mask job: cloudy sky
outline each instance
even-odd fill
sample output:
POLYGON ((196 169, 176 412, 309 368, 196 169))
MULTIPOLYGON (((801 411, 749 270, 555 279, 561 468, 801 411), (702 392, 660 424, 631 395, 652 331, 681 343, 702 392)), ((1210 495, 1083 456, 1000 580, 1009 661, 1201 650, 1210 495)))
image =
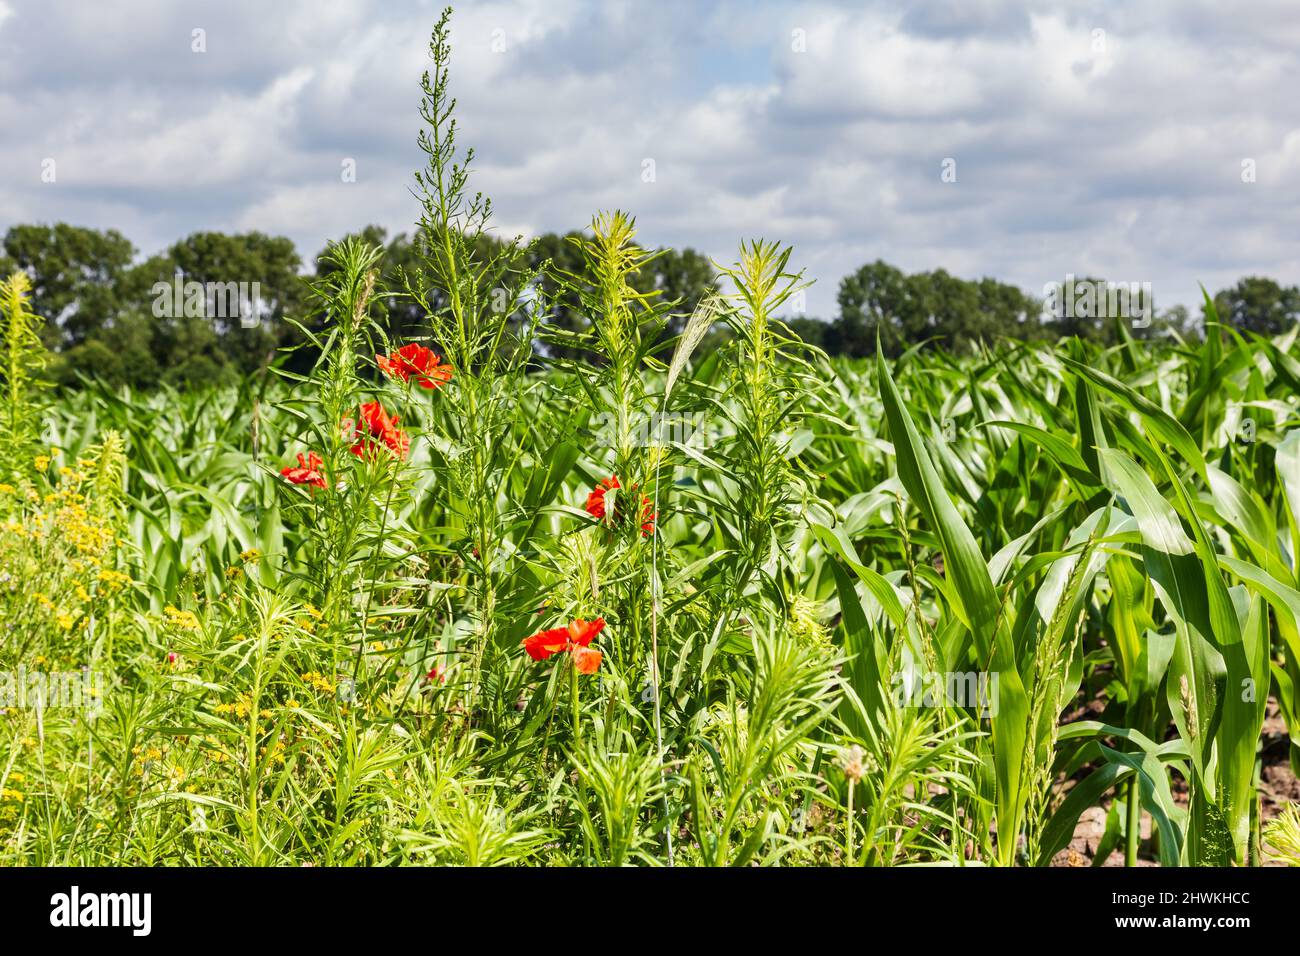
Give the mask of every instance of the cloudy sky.
MULTIPOLYGON (((839 278, 876 257, 913 271, 943 267, 963 277, 996 276, 1035 292, 1070 273, 1152 283, 1158 306, 1196 302, 1198 281, 1215 290, 1248 273, 1300 282, 1300 0, 1077 0, 943 0, 845 3, 512 0, 460 3, 453 24, 453 80, 463 140, 478 150, 476 186, 493 197, 502 234, 582 227, 594 211, 619 206, 637 215, 644 243, 692 247, 729 262, 740 238, 761 236, 795 244, 795 261, 818 281, 807 299, 810 315, 832 316, 839 278), (955 181, 944 182, 945 160, 955 161, 955 181)), ((121 230, 147 255, 201 228, 285 234, 308 256, 332 238, 370 222, 408 231, 419 210, 409 191, 417 165, 418 85, 439 0, 0 0, 0 224, 62 221, 121 230), (348 159, 355 160, 356 182, 341 181, 348 159)))

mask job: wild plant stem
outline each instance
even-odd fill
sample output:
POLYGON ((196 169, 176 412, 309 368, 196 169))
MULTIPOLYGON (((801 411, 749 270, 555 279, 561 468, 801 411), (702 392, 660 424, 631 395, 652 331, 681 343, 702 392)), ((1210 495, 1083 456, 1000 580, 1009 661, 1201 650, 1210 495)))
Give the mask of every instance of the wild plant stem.
POLYGON ((1125 867, 1133 867, 1137 865, 1138 852, 1140 840, 1140 823, 1141 815, 1140 792, 1136 775, 1129 782, 1127 790, 1126 813, 1126 830, 1125 867))
POLYGON ((854 833, 854 807, 855 781, 851 776, 848 780, 847 808, 845 820, 846 858, 847 866, 855 866, 854 833))

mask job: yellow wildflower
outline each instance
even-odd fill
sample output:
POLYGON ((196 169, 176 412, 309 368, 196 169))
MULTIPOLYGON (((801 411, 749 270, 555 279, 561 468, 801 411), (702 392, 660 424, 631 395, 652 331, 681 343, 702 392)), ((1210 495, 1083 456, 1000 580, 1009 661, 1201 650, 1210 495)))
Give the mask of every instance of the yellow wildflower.
POLYGON ((116 570, 106 569, 100 571, 98 575, 98 580, 107 586, 110 590, 115 591, 120 590, 131 582, 130 576, 116 570))
POLYGON ((314 671, 310 671, 301 675, 304 682, 321 693, 328 694, 333 694, 336 688, 334 683, 318 672, 314 671))
POLYGON ((180 610, 169 604, 164 610, 168 624, 183 630, 197 630, 201 624, 193 612, 180 610))

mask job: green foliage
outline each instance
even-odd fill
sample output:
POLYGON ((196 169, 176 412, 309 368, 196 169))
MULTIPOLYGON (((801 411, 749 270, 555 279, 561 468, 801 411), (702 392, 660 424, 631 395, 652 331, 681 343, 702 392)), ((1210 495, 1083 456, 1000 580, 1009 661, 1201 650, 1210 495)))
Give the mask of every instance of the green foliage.
POLYGON ((843 279, 837 296, 841 314, 827 334, 830 351, 856 356, 873 354, 877 337, 887 353, 896 354, 908 346, 932 340, 955 352, 963 351, 980 341, 988 342, 1000 335, 1029 340, 1048 335, 1041 325, 1039 303, 1016 287, 990 279, 970 281, 959 279, 942 270, 908 275, 878 259, 843 279))
POLYGON ((1280 334, 1291 328, 1300 317, 1300 288, 1282 286, 1273 279, 1252 276, 1241 279, 1236 285, 1217 293, 1214 299, 1216 309, 1222 320, 1238 330, 1268 336, 1280 334))
POLYGON ((47 356, 39 336, 40 316, 32 310, 30 299, 30 283, 25 273, 16 272, 0 284, 0 384, 4 396, 0 403, 0 462, 4 467, 0 472, 9 481, 17 482, 29 472, 31 458, 38 444, 38 429, 43 399, 39 378, 45 367, 47 356))
MULTIPOLYGON (((468 189, 471 154, 456 145, 447 15, 435 27, 424 90, 419 228, 412 241, 371 230, 330 245, 302 290, 276 298, 279 373, 143 392, 94 381, 43 405, 37 317, 24 272, 4 286, 6 423, 0 487, 0 680, 19 671, 96 676, 86 698, 0 702, 0 864, 445 865, 1048 865, 1087 808, 1111 804, 1107 845, 1166 864, 1258 864, 1263 850, 1293 857, 1295 812, 1260 827, 1259 739, 1270 695, 1300 742, 1300 377, 1294 329, 1270 336, 1225 333, 1207 296, 1205 342, 1088 334, 1058 343, 994 341, 993 329, 1025 304, 1004 287, 868 266, 847 288, 858 333, 872 333, 873 363, 828 358, 779 319, 806 284, 785 245, 746 240, 733 264, 716 270, 639 246, 630 214, 606 212, 553 248, 490 238, 491 203, 468 189), (722 348, 704 345, 722 323, 722 348)), ((253 350, 224 365, 214 345, 235 329, 166 322, 124 306, 110 328, 175 335, 165 354, 189 375, 265 367, 253 350)), ((293 272, 291 249, 271 239, 206 235, 173 250, 189 276, 210 276, 208 261, 293 272)), ((64 354, 107 362, 100 330, 64 354)))
POLYGON ((14 225, 4 236, 4 249, 14 266, 32 275, 36 310, 45 322, 42 336, 47 345, 80 343, 120 310, 127 274, 136 252, 132 244, 116 230, 101 231, 60 223, 53 225, 14 225))
MULTIPOLYGON (((305 322, 306 287, 299 274, 302 264, 289 239, 260 234, 196 233, 136 265, 134 248, 118 233, 59 224, 52 226, 18 225, 6 234, 8 270, 20 267, 34 277, 46 345, 57 350, 52 377, 67 386, 89 377, 142 389, 162 381, 180 385, 228 381, 266 367, 281 347, 297 349, 288 365, 301 373, 312 363, 297 326, 305 322), (258 323, 246 328, 229 316, 160 314, 156 283, 173 283, 178 275, 183 283, 259 282, 258 323)), ((887 354, 896 355, 912 346, 937 346, 959 354, 1001 338, 1031 341, 1078 338, 1104 345, 1201 337, 1204 321, 1179 305, 1134 318, 1102 295, 1090 315, 1045 316, 1042 302, 1015 286, 988 277, 967 281, 941 270, 908 274, 878 259, 843 278, 837 294, 839 313, 832 321, 787 314, 788 327, 803 341, 834 355, 860 357, 874 354, 877 334, 887 354)), ((570 277, 582 270, 584 232, 545 233, 526 245, 504 240, 483 229, 469 229, 460 240, 478 261, 487 262, 514 246, 512 269, 531 275, 529 298, 547 304, 550 331, 580 333, 590 318, 570 277)), ((630 287, 670 305, 655 345, 664 346, 718 286, 720 276, 710 259, 692 249, 659 248, 628 276, 630 287)), ((1248 277, 1213 298, 1225 323, 1240 331, 1275 336, 1293 325, 1300 314, 1300 292, 1268 278, 1248 277)), ((381 249, 380 278, 386 287, 400 291, 444 241, 424 245, 441 228, 436 225, 390 238, 382 227, 367 225, 354 235, 381 249)), ((433 283, 376 304, 375 319, 390 338, 405 340, 421 333, 425 314, 440 314, 450 304, 446 290, 433 283)), ((537 357, 549 359, 593 358, 559 335, 551 335, 537 357)), ((332 268, 327 248, 308 261, 315 279, 332 268)), ((1101 280, 1082 278, 1067 282, 1062 294, 1072 296, 1101 280)), ((703 345, 710 352, 726 341, 726 325, 719 324, 703 345)), ((526 320, 522 310, 511 316, 516 325, 526 320)))
POLYGON ((1265 835, 1269 844, 1275 851, 1278 858, 1290 866, 1300 866, 1300 804, 1287 804, 1282 814, 1267 827, 1265 835))

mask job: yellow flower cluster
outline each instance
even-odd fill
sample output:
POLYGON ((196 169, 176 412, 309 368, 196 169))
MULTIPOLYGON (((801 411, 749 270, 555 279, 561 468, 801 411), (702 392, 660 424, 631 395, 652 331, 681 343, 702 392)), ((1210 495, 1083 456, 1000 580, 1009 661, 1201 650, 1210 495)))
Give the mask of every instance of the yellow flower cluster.
POLYGON ((316 625, 323 617, 322 613, 314 605, 308 604, 303 608, 305 615, 301 615, 296 618, 296 622, 297 626, 307 633, 312 634, 316 633, 316 625))
POLYGON ((198 630, 200 626, 199 620, 193 612, 180 610, 169 604, 164 610, 168 624, 179 629, 191 631, 198 630))
POLYGON ((131 578, 124 573, 110 569, 104 569, 99 572, 98 579, 110 592, 116 592, 121 590, 131 583, 131 578))
POLYGON ((156 747, 143 748, 137 745, 132 750, 133 755, 136 759, 134 771, 137 776, 143 776, 150 764, 160 761, 163 757, 163 751, 156 747))
POLYGON ((218 704, 214 709, 217 714, 232 714, 239 718, 246 718, 251 711, 252 703, 250 695, 244 693, 235 702, 218 704))
POLYGON ((79 501, 69 501, 53 515, 54 524, 79 554, 98 560, 106 550, 116 542, 112 528, 100 518, 91 514, 84 504, 79 501))
POLYGON ((285 764, 285 752, 286 748, 283 740, 277 740, 274 744, 269 747, 265 747, 261 748, 260 755, 263 760, 270 760, 270 762, 280 765, 285 764))
POLYGON ((0 485, 0 508, 6 513, 0 525, 0 551, 6 564, 19 568, 8 590, 23 589, 33 608, 40 608, 50 616, 32 624, 66 633, 90 626, 96 599, 103 594, 118 592, 131 583, 128 575, 110 568, 117 537, 110 510, 102 506, 99 486, 89 481, 87 474, 97 463, 91 459, 78 460, 76 469, 65 466, 50 474, 51 467, 61 452, 55 447, 37 457, 36 464, 43 475, 34 483, 0 485), (49 492, 42 494, 38 487, 49 483, 49 492))
POLYGON ((336 685, 317 671, 310 671, 301 675, 304 682, 315 689, 319 692, 325 694, 330 694, 334 693, 336 689, 336 685))
POLYGON ((231 759, 229 754, 224 751, 220 740, 212 736, 206 736, 203 739, 208 759, 215 763, 224 763, 231 759))

